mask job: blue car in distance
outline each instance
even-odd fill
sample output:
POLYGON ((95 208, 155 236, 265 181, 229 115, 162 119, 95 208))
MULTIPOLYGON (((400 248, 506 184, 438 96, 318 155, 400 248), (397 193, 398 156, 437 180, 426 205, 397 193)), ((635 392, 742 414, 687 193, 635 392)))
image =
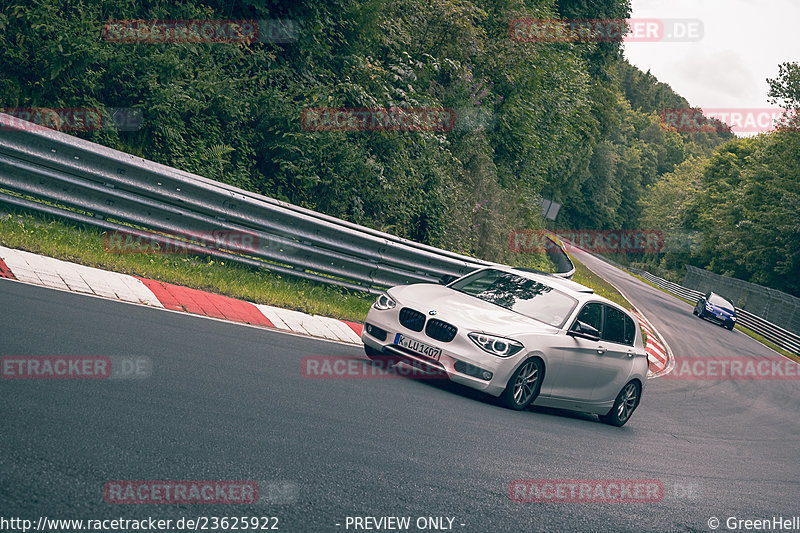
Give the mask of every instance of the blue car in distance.
POLYGON ((737 319, 734 305, 729 301, 723 297, 713 292, 709 292, 700 297, 692 313, 701 318, 707 319, 731 330, 734 328, 737 319))

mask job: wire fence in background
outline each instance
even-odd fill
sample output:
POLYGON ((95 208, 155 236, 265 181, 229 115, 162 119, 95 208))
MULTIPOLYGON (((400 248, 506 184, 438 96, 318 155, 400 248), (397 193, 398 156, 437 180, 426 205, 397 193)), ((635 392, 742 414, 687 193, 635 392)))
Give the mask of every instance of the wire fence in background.
MULTIPOLYGON (((755 332, 784 349, 794 353, 800 355, 800 336, 777 325, 757 315, 737 306, 736 310, 738 319, 737 323, 755 332)), ((640 269, 628 267, 629 271, 640 276, 651 283, 669 292, 696 304, 700 296, 711 290, 718 292, 713 289, 703 290, 703 291, 692 289, 659 277, 640 269)), ((723 292, 718 293, 724 296, 723 292)))
POLYGON ((745 310, 789 331, 800 334, 800 299, 780 291, 737 279, 720 275, 694 266, 687 265, 687 271, 683 282, 683 286, 705 293, 712 291, 723 296, 732 302, 738 308, 745 310))

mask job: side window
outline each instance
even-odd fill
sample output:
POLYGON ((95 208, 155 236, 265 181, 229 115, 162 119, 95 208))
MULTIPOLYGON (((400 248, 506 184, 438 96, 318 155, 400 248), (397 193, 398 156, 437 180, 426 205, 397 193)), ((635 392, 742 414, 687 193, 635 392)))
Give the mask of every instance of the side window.
POLYGON ((625 339, 624 344, 633 346, 635 341, 636 335, 636 329, 638 326, 638 324, 628 316, 625 316, 625 339))
POLYGON ((600 332, 602 329, 602 318, 603 306, 599 303, 587 303, 581 310, 578 315, 576 320, 594 327, 600 332))
POLYGON ((627 316, 621 311, 615 308, 606 305, 606 318, 604 328, 602 332, 602 338, 610 342, 624 344, 628 344, 626 341, 626 320, 627 316))

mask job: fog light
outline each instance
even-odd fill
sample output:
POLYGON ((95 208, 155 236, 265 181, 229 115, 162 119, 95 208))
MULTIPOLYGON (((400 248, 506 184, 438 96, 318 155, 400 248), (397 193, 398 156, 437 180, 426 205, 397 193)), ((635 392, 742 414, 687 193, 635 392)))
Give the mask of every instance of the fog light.
POLYGON ((493 376, 493 373, 487 370, 482 369, 476 366, 466 363, 462 361, 456 361, 454 365, 454 369, 458 372, 464 374, 480 379, 487 381, 491 380, 493 376))
POLYGON ((380 328, 369 323, 365 323, 365 328, 367 333, 377 339, 381 341, 385 341, 387 337, 387 332, 380 328))

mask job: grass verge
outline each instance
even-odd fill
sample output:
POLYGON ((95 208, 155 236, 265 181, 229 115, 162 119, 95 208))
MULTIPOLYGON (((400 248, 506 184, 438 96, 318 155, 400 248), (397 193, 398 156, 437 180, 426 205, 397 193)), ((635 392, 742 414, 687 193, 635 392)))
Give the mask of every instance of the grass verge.
MULTIPOLYGON (((54 219, 26 213, 7 213, 0 215, 0 245, 85 265, 208 291, 248 301, 358 322, 362 322, 374 299, 371 295, 298 279, 215 259, 194 256, 147 253, 121 254, 108 251, 104 244, 104 232, 98 229, 80 226, 54 219)), ((576 270, 573 280, 594 289, 596 293, 628 308, 633 307, 615 288, 572 257, 576 270)), ((538 267, 546 266, 537 262, 538 267)))
POLYGON ((0 216, 0 245, 85 265, 208 291, 248 301, 358 322, 363 321, 374 299, 372 295, 298 279, 211 258, 182 255, 172 255, 148 253, 122 254, 109 252, 104 246, 103 233, 100 229, 82 227, 56 220, 23 213, 8 213, 0 216))
POLYGON ((614 286, 599 276, 577 260, 570 254, 569 256, 575 266, 575 273, 572 279, 576 282, 585 285, 594 289, 595 293, 608 299, 628 309, 634 308, 633 306, 614 286))

